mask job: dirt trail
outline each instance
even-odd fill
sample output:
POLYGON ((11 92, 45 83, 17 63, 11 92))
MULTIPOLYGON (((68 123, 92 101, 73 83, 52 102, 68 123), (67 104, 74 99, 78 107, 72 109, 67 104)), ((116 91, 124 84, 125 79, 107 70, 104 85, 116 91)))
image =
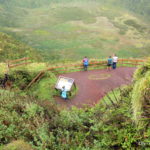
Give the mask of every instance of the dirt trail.
POLYGON ((91 106, 99 102, 100 99, 108 92, 115 88, 131 83, 133 74, 136 68, 124 67, 120 67, 115 70, 107 71, 106 69, 102 70, 94 70, 85 72, 83 71, 65 74, 63 74, 63 76, 70 77, 75 79, 75 82, 79 89, 77 94, 74 98, 70 100, 66 100, 66 101, 58 97, 56 97, 56 102, 63 107, 68 107, 75 106, 79 108, 84 107, 84 105, 89 105, 91 106))

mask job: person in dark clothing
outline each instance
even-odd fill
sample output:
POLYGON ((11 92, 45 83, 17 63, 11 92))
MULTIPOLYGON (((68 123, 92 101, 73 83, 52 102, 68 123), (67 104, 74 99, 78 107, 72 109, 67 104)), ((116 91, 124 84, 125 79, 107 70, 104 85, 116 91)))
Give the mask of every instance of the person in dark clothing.
POLYGON ((112 63, 112 59, 110 55, 109 58, 107 60, 107 70, 111 70, 112 63))

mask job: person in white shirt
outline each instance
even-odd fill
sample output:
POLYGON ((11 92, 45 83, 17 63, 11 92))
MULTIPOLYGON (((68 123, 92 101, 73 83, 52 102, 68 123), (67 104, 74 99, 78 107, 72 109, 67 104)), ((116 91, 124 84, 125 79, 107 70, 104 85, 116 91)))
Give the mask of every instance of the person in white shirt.
POLYGON ((116 69, 118 60, 118 58, 115 54, 113 57, 113 61, 112 68, 115 69, 116 69))

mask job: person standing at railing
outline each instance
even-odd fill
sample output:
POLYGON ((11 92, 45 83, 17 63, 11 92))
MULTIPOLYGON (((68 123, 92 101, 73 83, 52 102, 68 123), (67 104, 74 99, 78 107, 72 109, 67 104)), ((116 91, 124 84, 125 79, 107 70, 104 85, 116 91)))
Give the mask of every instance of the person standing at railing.
POLYGON ((89 61, 87 57, 85 56, 83 60, 84 71, 88 71, 87 70, 89 64, 89 61))
POLYGON ((116 69, 118 60, 118 58, 115 53, 113 57, 112 60, 113 58, 112 68, 115 69, 116 69))
POLYGON ((107 60, 107 70, 111 70, 112 62, 113 61, 110 55, 109 58, 107 60))

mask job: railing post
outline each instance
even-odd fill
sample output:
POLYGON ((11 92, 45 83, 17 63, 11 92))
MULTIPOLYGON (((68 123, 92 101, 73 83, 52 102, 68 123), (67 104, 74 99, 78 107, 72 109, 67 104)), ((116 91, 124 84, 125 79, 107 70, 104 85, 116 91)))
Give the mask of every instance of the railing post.
POLYGON ((135 67, 137 66, 138 61, 135 59, 136 60, 135 67))
POLYGON ((9 73, 10 69, 10 65, 8 59, 7 61, 7 73, 9 73))

